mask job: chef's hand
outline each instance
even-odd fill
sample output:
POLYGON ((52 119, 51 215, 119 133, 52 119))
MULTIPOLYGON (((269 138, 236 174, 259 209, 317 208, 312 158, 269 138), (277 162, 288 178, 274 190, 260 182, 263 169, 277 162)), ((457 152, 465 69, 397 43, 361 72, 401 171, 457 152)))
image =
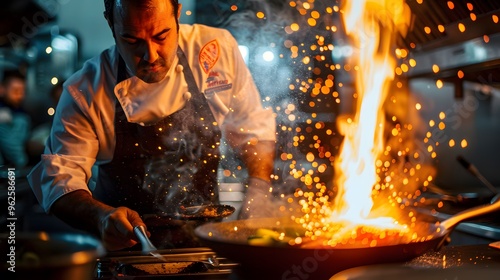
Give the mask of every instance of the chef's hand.
POLYGON ((117 207, 119 208, 114 208, 109 211, 104 212, 104 214, 100 219, 99 231, 103 245, 108 250, 113 251, 126 248, 131 247, 137 244, 137 238, 133 230, 134 225, 135 226, 141 225, 147 228, 137 212, 125 207, 117 207))
POLYGON ((276 217, 279 213, 279 206, 278 201, 274 199, 272 192, 270 192, 272 185, 268 182, 262 179, 254 177, 249 177, 247 185, 248 185, 246 193, 238 218, 241 219, 257 218, 268 217, 276 217))
POLYGON ((65 222, 73 227, 99 235, 104 247, 108 250, 112 251, 130 247, 136 244, 138 240, 133 231, 133 227, 139 225, 145 226, 138 213, 128 208, 122 207, 115 208, 105 204, 93 198, 89 192, 84 190, 76 190, 60 197, 51 208, 51 212, 65 222))

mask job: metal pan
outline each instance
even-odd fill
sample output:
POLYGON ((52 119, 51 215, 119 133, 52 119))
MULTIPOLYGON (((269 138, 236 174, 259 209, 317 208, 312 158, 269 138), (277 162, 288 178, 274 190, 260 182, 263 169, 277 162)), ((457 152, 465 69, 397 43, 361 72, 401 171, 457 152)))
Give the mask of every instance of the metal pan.
POLYGON ((485 194, 474 192, 467 192, 463 193, 459 193, 455 195, 447 194, 426 194, 426 204, 433 203, 437 203, 441 201, 446 202, 451 202, 452 206, 459 207, 471 207, 481 205, 492 201, 494 196, 491 194, 485 194))
POLYGON ((438 225, 422 222, 421 225, 425 233, 431 237, 425 241, 384 246, 348 248, 301 248, 289 246, 280 247, 270 246, 253 246, 248 244, 248 238, 254 234, 258 228, 276 228, 292 226, 293 222, 288 219, 274 219, 270 218, 260 219, 239 220, 219 223, 209 223, 196 228, 195 233, 205 245, 213 249, 218 254, 241 264, 242 275, 249 275, 249 280, 260 275, 251 275, 256 271, 265 271, 269 279, 329 279, 333 274, 349 268, 365 265, 408 261, 431 250, 438 250, 446 243, 450 233, 457 224, 463 221, 500 210, 500 200, 493 203, 476 207, 459 213, 442 222, 438 225))
POLYGON ((493 200, 494 194, 489 191, 484 190, 471 192, 463 192, 455 194, 451 193, 440 188, 436 186, 430 185, 427 188, 429 192, 425 192, 425 196, 428 201, 428 203, 434 200, 451 202, 455 206, 472 207, 488 203, 493 200))
POLYGON ((235 209, 234 207, 229 205, 213 204, 207 204, 209 205, 204 205, 185 207, 181 207, 179 213, 181 219, 192 219, 199 220, 199 219, 203 220, 218 219, 222 218, 227 217, 234 213, 235 209))
POLYGON ((195 228, 207 222, 219 222, 234 213, 235 209, 232 205, 209 204, 200 206, 180 207, 179 212, 172 215, 144 215, 143 220, 146 225, 148 230, 151 234, 150 240, 158 249, 197 247, 200 247, 199 239, 195 236, 194 231, 195 228))
POLYGON ((170 214, 152 215, 145 215, 144 217, 146 224, 150 224, 154 226, 161 226, 176 225, 185 221, 202 221, 206 222, 211 221, 219 221, 231 215, 235 212, 235 208, 231 205, 217 204, 208 204, 204 205, 192 206, 184 207, 180 207, 177 213, 170 214))

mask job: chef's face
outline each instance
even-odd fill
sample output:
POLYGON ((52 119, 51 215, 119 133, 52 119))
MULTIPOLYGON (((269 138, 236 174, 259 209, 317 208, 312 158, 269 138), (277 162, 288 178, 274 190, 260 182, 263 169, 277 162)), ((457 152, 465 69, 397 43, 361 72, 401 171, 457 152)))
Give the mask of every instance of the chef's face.
POLYGON ((132 0, 116 0, 116 4, 114 7, 114 32, 116 44, 120 53, 128 67, 135 76, 148 83, 153 83, 161 81, 171 67, 175 57, 178 45, 178 19, 180 15, 180 3, 178 13, 174 16, 174 9, 170 0, 130 1, 132 0))

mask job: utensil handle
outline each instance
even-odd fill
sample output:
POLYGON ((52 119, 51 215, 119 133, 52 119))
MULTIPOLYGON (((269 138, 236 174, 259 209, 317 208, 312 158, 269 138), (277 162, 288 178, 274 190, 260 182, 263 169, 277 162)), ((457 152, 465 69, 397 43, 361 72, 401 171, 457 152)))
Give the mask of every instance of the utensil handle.
POLYGON ((477 178, 494 194, 498 194, 498 192, 494 186, 484 177, 474 165, 467 161, 464 157, 459 155, 458 157, 457 155, 457 159, 461 165, 473 175, 477 178))
POLYGON ((134 227, 134 232, 135 234, 138 238, 142 246, 142 251, 148 253, 156 250, 156 248, 151 242, 147 236, 147 234, 144 227, 141 225, 134 227))
POLYGON ((479 206, 465 210, 456 214, 449 218, 441 222, 441 226, 442 226, 447 230, 451 229, 462 221, 477 217, 497 211, 500 211, 500 199, 490 204, 479 206))

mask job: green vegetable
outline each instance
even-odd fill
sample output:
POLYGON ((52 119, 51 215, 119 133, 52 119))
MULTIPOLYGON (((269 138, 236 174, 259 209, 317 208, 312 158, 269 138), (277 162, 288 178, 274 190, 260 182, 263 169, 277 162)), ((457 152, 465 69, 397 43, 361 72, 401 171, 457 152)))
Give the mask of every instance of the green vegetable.
POLYGON ((263 228, 258 228, 254 235, 247 237, 248 244, 258 246, 288 246, 290 241, 294 240, 295 238, 300 237, 305 235, 305 230, 300 228, 296 228, 288 227, 290 228, 285 228, 281 231, 277 231, 269 229, 263 228))

